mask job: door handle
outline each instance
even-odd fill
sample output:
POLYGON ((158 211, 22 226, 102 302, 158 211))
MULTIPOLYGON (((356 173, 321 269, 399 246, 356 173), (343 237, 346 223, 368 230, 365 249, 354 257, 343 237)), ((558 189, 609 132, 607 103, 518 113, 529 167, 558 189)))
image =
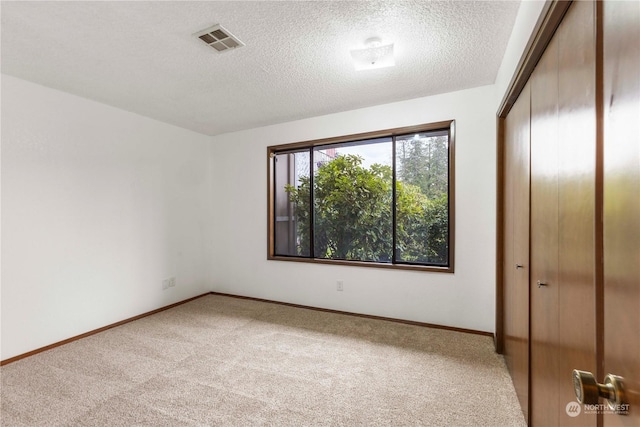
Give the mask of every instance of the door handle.
POLYGON ((622 377, 611 374, 607 374, 603 384, 598 383, 591 372, 578 370, 574 369, 572 374, 574 390, 578 403, 592 405, 598 404, 598 399, 601 397, 607 400, 608 408, 618 414, 627 415, 629 407, 625 394, 623 381, 622 377))
POLYGON ((538 280, 537 283, 538 288, 542 287, 543 286, 548 286, 548 284, 544 282, 543 282, 540 280, 538 280))
POLYGON ((515 267, 516 269, 520 269, 524 268, 524 266, 520 264, 516 264, 515 267))

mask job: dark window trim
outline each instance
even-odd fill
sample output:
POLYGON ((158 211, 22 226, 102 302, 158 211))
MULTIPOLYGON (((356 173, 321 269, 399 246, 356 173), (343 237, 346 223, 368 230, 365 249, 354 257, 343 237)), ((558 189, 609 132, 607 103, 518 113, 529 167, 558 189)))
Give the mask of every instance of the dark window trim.
MULTIPOLYGON (((267 259, 271 260, 301 262, 319 264, 355 266, 434 272, 454 273, 455 255, 455 120, 447 120, 438 122, 349 135, 277 145, 267 147, 267 229, 268 233, 267 246, 267 259), (290 152, 324 145, 386 137, 392 137, 412 133, 428 132, 440 129, 449 129, 449 190, 448 194, 449 222, 449 265, 441 267, 437 266, 430 266, 401 263, 394 264, 365 261, 341 260, 275 255, 274 198, 273 190, 274 188, 273 159, 276 153, 290 152)), ((395 252, 392 257, 395 261, 395 252)))

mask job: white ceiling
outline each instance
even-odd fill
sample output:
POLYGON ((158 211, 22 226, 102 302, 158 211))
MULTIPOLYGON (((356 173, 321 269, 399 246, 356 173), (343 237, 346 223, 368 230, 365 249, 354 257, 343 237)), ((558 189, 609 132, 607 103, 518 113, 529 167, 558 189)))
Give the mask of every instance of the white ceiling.
POLYGON ((143 1, 1 2, 1 64, 2 72, 205 134, 212 135, 374 105, 480 86, 494 82, 519 6, 519 1, 383 1, 143 1), (354 72, 349 51, 373 35, 395 43, 396 67, 354 72), (191 34, 219 23, 247 45, 220 55, 191 34))

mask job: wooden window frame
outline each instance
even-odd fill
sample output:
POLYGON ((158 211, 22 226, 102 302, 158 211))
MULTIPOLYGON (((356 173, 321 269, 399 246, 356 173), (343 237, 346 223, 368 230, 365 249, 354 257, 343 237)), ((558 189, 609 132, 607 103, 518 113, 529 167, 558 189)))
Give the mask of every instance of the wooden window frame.
POLYGON ((268 236, 267 259, 271 260, 320 264, 381 268, 446 273, 454 273, 455 249, 455 119, 437 122, 383 130, 308 141, 277 145, 267 147, 267 224, 268 236), (399 136, 404 134, 434 131, 448 129, 449 133, 448 198, 449 219, 448 252, 448 266, 437 266, 397 263, 386 263, 367 261, 343 260, 277 255, 275 253, 274 181, 274 158, 276 153, 314 148, 318 146, 378 138, 399 136))

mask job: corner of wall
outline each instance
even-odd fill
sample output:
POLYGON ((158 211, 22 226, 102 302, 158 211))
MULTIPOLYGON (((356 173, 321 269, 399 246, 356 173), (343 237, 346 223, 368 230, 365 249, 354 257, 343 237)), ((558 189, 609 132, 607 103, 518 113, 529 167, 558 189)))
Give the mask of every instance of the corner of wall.
POLYGON ((211 281, 210 252, 212 245, 210 221, 214 207, 211 201, 211 172, 208 160, 209 140, 207 136, 77 96, 14 77, 2 75, 2 233, 0 241, 2 248, 2 360, 207 292, 211 281), (175 286, 164 288, 163 282, 173 277, 175 286))
POLYGON ((536 24, 544 8, 546 1, 540 0, 532 0, 530 1, 521 1, 511 35, 495 80, 496 99, 495 104, 497 109, 505 93, 532 34, 536 24))

